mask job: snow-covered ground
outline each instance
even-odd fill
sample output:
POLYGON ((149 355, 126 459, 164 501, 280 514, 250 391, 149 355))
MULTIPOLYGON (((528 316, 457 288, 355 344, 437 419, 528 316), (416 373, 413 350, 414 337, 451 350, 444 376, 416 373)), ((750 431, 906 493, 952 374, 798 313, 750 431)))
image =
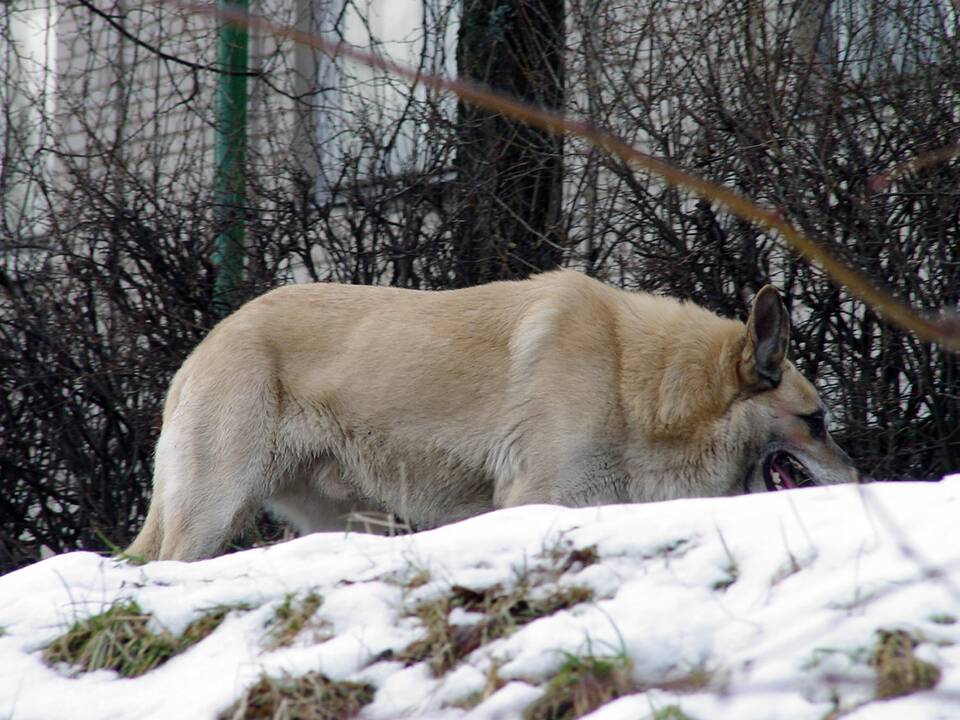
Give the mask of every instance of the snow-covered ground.
MULTIPOLYGON (((817 488, 742 497, 581 509, 535 506, 500 511, 418 535, 390 538, 326 533, 192 564, 160 562, 139 566, 82 552, 56 557, 0 578, 0 718, 16 720, 67 718, 212 718, 225 711, 262 675, 279 678, 317 671, 334 681, 357 680, 377 688, 361 718, 516 718, 545 691, 549 678, 572 656, 628 656, 633 693, 606 704, 589 716, 595 720, 667 717, 754 719, 835 717, 909 719, 960 718, 960 475, 939 482, 817 488), (211 607, 236 606, 211 635, 143 676, 127 680, 106 669, 83 674, 44 664, 41 650, 75 622, 133 598, 157 626, 176 634, 211 607), (453 592, 509 590, 519 584, 540 596, 575 587, 592 590, 588 600, 518 626, 514 632, 481 645, 435 678, 427 662, 413 662, 407 649, 427 632, 415 609, 453 592), (940 668, 937 688, 889 700, 875 700, 876 668, 870 661, 881 632, 900 630, 913 637, 915 656, 940 668), (271 634, 279 608, 311 593, 322 598, 317 610, 291 644, 280 647, 271 634), (683 715, 662 712, 674 705, 683 715)), ((448 616, 451 626, 475 624, 482 617, 461 607, 448 616)))

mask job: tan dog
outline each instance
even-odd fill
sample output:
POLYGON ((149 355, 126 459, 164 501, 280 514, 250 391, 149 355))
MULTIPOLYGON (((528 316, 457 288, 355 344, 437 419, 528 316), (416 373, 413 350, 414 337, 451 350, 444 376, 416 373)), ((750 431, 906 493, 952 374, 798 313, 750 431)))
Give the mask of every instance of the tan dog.
POLYGON ((779 295, 771 286, 759 291, 747 325, 668 298, 617 290, 575 272, 559 270, 521 282, 502 282, 456 291, 433 292, 327 284, 283 286, 252 301, 218 324, 182 365, 169 388, 157 450, 153 497, 145 525, 127 553, 148 558, 191 560, 218 553, 264 502, 304 532, 333 528, 339 515, 357 505, 388 510, 424 529, 498 508, 529 503, 556 503, 573 506, 732 494, 856 480, 856 469, 828 435, 826 411, 811 385, 785 357, 790 322, 779 295))

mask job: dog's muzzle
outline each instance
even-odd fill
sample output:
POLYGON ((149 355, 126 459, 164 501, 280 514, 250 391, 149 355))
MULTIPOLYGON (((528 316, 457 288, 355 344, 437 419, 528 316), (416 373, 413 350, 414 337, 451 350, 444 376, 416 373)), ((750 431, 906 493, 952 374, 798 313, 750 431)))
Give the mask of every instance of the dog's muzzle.
POLYGON ((762 463, 762 474, 764 482, 768 491, 776 491, 813 486, 817 484, 804 464, 792 454, 784 450, 778 450, 769 454, 762 463))

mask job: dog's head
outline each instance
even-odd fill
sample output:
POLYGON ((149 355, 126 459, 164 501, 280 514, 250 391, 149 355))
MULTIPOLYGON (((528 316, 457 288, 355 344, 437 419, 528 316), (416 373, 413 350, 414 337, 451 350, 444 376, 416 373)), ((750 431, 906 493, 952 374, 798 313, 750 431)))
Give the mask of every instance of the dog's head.
POLYGON ((829 431, 829 414, 813 386, 786 357, 790 331, 789 317, 779 293, 772 286, 766 286, 757 294, 747 324, 745 341, 738 368, 741 396, 750 419, 755 445, 743 480, 745 492, 777 491, 793 488, 858 481, 859 474, 850 458, 833 440, 829 431))

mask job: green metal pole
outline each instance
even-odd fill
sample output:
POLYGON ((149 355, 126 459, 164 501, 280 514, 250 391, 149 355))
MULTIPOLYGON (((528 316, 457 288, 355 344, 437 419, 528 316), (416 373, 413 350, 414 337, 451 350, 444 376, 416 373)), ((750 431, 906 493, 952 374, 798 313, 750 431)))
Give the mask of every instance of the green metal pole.
MULTIPOLYGON (((230 311, 237 302, 237 292, 243 279, 244 251, 244 216, 245 198, 244 173, 246 146, 247 106, 248 34, 246 27, 221 21, 219 32, 219 67, 226 72, 218 74, 216 98, 214 201, 216 226, 220 232, 215 241, 213 259, 216 270, 214 306, 222 316, 230 311)), ((219 6, 246 13, 249 0, 218 0, 219 6)))

